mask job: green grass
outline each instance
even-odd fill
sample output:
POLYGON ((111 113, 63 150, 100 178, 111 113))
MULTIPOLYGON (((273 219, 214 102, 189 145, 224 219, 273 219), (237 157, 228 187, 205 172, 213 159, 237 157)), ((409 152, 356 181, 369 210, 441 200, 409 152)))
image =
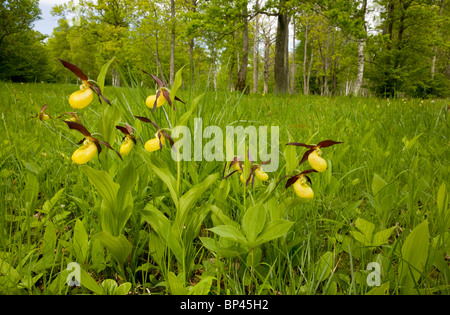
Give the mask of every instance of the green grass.
MULTIPOLYGON (((0 83, 1 138, 0 143, 0 294, 71 294, 90 293, 175 294, 179 293, 220 294, 450 294, 448 256, 450 217, 448 203, 449 171, 449 118, 446 100, 392 100, 339 97, 252 95, 206 91, 186 123, 193 132, 193 118, 203 118, 203 126, 216 125, 224 129, 229 124, 280 127, 280 165, 267 182, 244 188, 236 173, 226 180, 221 180, 224 162, 174 162, 166 145, 161 152, 146 153, 141 142, 123 161, 105 147, 99 159, 95 158, 85 168, 72 163, 71 156, 82 136, 57 119, 60 114, 71 111, 67 97, 79 88, 73 85, 22 84, 0 83), (326 172, 311 174, 315 198, 308 202, 298 199, 292 188, 284 189, 286 178, 276 185, 286 173, 285 143, 292 141, 314 144, 326 139, 345 142, 322 150, 329 167, 326 172), (116 183, 130 182, 124 207, 116 206, 120 214, 129 204, 133 211, 116 234, 107 229, 120 223, 116 215, 109 218, 105 209, 106 197, 100 193, 106 178, 116 183), (260 220, 275 236, 271 221, 283 222, 288 232, 255 246, 240 242, 219 229, 232 226, 247 237, 255 231, 245 221, 260 220), (80 288, 66 286, 69 262, 78 262, 82 268, 80 288), (369 286, 366 280, 371 270, 365 270, 369 262, 379 262, 381 267, 381 286, 369 286), (55 119, 47 121, 32 118, 44 104, 48 104, 46 112, 55 119), (119 291, 111 280, 123 285, 119 291), (96 178, 94 171, 106 171, 96 178)), ((133 119, 131 114, 149 117, 166 129, 175 124, 202 92, 179 91, 178 95, 186 104, 176 102, 176 113, 165 106, 166 115, 160 107, 154 114, 143 104, 152 90, 135 85, 122 88, 106 87, 104 93, 114 106, 101 105, 97 100, 79 112, 83 122, 92 134, 110 142, 117 151, 122 135, 113 126, 129 122, 144 142, 153 137, 156 131, 152 126, 133 119)), ((298 160, 307 149, 290 147, 298 160)), ((296 169, 298 173, 308 167, 307 162, 296 169)), ((121 199, 115 191, 112 198, 121 199)))

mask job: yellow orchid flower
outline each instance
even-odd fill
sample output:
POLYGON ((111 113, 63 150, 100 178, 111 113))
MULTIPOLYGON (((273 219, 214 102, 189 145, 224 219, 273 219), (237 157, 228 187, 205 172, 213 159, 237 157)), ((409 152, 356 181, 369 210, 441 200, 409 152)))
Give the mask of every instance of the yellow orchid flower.
POLYGON ((83 145, 74 152, 72 156, 72 161, 77 164, 84 164, 90 161, 95 155, 100 154, 102 149, 100 144, 104 144, 108 148, 114 151, 119 157, 122 160, 120 153, 116 151, 112 148, 110 144, 105 141, 100 141, 93 137, 91 134, 81 123, 64 120, 70 129, 76 130, 83 134, 86 137, 78 143, 83 145))
POLYGON ((125 126, 116 126, 116 129, 120 130, 121 132, 125 134, 124 138, 122 139, 122 143, 119 151, 121 155, 128 155, 131 151, 133 147, 136 143, 136 139, 133 134, 133 129, 129 124, 125 124, 125 126))
POLYGON ((326 160, 321 157, 322 153, 321 148, 327 147, 331 146, 335 144, 344 143, 331 140, 325 140, 315 145, 308 145, 303 143, 293 142, 287 143, 287 145, 303 146, 310 149, 303 155, 302 159, 299 164, 300 166, 304 161, 308 160, 309 164, 318 172, 325 172, 327 168, 327 164, 326 160))
POLYGON ((294 186, 294 190, 297 196, 304 199, 313 199, 314 197, 314 192, 310 186, 309 187, 308 182, 311 183, 311 179, 307 176, 305 175, 313 172, 317 172, 317 171, 313 169, 309 169, 304 171, 297 175, 295 175, 289 178, 285 186, 286 189, 292 185, 294 186))
MULTIPOLYGON (((163 82, 163 81, 156 76, 152 74, 142 70, 142 72, 151 76, 154 80, 158 86, 158 90, 157 90, 156 94, 148 96, 146 100, 146 106, 150 108, 154 111, 157 107, 160 107, 165 104, 166 100, 169 105, 174 111, 176 110, 170 97, 170 93, 168 89, 163 82)), ((173 99, 184 103, 183 101, 176 96, 173 99)))
POLYGON ((64 60, 58 59, 62 64, 66 68, 73 72, 82 82, 82 84, 79 91, 72 93, 69 98, 69 103, 73 108, 80 109, 84 108, 89 105, 92 101, 94 97, 94 91, 98 96, 101 103, 101 97, 107 104, 111 105, 108 99, 105 98, 101 91, 99 87, 92 84, 89 80, 87 76, 79 67, 64 60))

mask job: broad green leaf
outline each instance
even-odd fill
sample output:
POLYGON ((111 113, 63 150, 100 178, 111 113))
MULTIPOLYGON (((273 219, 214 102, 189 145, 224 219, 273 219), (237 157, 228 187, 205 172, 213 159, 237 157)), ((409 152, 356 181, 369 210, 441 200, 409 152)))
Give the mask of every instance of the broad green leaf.
POLYGON ((121 231, 121 227, 123 227, 122 221, 123 221, 121 213, 120 213, 122 209, 118 209, 117 197, 120 185, 114 182, 110 175, 104 170, 99 171, 86 165, 83 165, 78 168, 88 177, 89 182, 94 186, 103 200, 100 210, 100 217, 102 229, 103 230, 110 233, 114 236, 120 235, 121 231))
POLYGON ((78 219, 77 219, 75 224, 74 231, 73 240, 72 238, 74 252, 75 256, 80 263, 85 261, 87 257, 88 245, 88 235, 85 229, 83 222, 78 219))
POLYGON ((65 188, 61 188, 50 200, 46 200, 41 210, 37 210, 40 212, 48 214, 55 206, 61 197, 65 190, 65 188))
POLYGON ((132 212, 133 208, 133 200, 131 192, 137 180, 137 174, 136 169, 131 159, 127 166, 122 172, 118 179, 118 183, 120 186, 117 196, 117 205, 118 213, 116 214, 116 218, 118 227, 118 231, 122 231, 132 212))
MULTIPOLYGON (((6 277, 6 282, 2 281, 0 282, 3 284, 13 285, 18 283, 17 282, 20 280, 20 276, 19 272, 8 263, 0 258, 0 275, 2 275, 5 279, 6 277)), ((1 278, 0 276, 0 280, 2 280, 1 278)))
POLYGON ((190 289, 188 293, 190 295, 207 295, 210 291, 212 284, 213 280, 217 279, 216 278, 211 276, 206 276, 208 277, 202 278, 202 280, 192 287, 188 288, 190 289))
POLYGON ((245 237, 236 227, 228 225, 220 225, 209 229, 209 230, 215 233, 224 238, 232 240, 239 243, 243 244, 247 243, 247 241, 245 237))
POLYGON ((444 210, 446 210, 448 207, 448 199, 447 190, 445 182, 443 182, 440 186, 438 191, 437 198, 437 202, 439 213, 440 217, 441 216, 445 215, 444 210))
POLYGON ((178 212, 177 210, 176 218, 174 224, 174 228, 178 229, 177 233, 181 233, 181 232, 186 221, 186 218, 189 212, 200 197, 202 197, 206 190, 213 184, 218 180, 220 174, 216 173, 205 178, 202 182, 197 185, 193 187, 182 196, 179 201, 179 205, 180 207, 178 212))
POLYGON ((328 278, 331 273, 333 266, 334 263, 333 258, 333 254, 330 252, 325 252, 320 258, 316 266, 315 271, 316 278, 319 282, 324 280, 328 278))
POLYGON ((172 295, 185 295, 189 292, 188 291, 185 287, 184 283, 179 279, 178 278, 173 272, 169 272, 168 275, 167 284, 168 282, 169 289, 172 295))
POLYGON ((126 295, 129 291, 131 287, 131 283, 129 282, 122 283, 119 287, 116 281, 111 279, 105 279, 102 283, 101 285, 103 292, 104 295, 126 295))
POLYGON ((390 236, 395 228, 395 226, 378 232, 373 236, 372 245, 374 246, 378 246, 382 245, 387 244, 390 236))
POLYGON ((159 236, 167 245, 181 264, 183 261, 183 250, 180 241, 180 239, 176 237, 172 231, 170 222, 168 218, 161 212, 155 208, 149 203, 142 212, 143 217, 151 226, 156 232, 159 236))
POLYGON ((389 282, 385 282, 387 283, 383 283, 380 287, 376 286, 368 292, 367 291, 366 295, 389 295, 389 282))
POLYGON ((28 173, 26 177, 26 184, 22 194, 22 197, 25 203, 25 206, 31 208, 36 200, 38 195, 39 189, 39 183, 37 179, 33 174, 29 173, 28 173))
POLYGON ((367 246, 371 243, 371 240, 367 238, 364 234, 358 231, 350 231, 350 232, 354 239, 362 244, 362 245, 367 246))
POLYGON ((183 114, 178 121, 177 127, 178 126, 185 126, 187 123, 189 119, 192 114, 196 109, 198 103, 204 95, 205 94, 201 94, 194 99, 190 107, 190 109, 183 114))
POLYGON ((105 279, 102 283, 101 285, 103 290, 103 294, 106 295, 115 295, 116 290, 118 287, 117 283, 115 280, 111 279, 105 279))
POLYGON ((104 85, 107 72, 109 67, 114 60, 115 58, 114 56, 113 58, 103 65, 97 78, 97 82, 103 94, 104 91, 104 85))
POLYGON ((260 235, 257 237, 256 242, 257 244, 261 244, 278 238, 284 236, 290 229, 294 223, 290 221, 282 219, 278 219, 270 222, 266 225, 260 235))
POLYGON ((131 252, 132 247, 130 243, 124 235, 114 236, 109 233, 105 231, 102 231, 92 236, 92 238, 100 240, 102 243, 108 250, 120 266, 124 263, 128 256, 131 252))
POLYGON ((129 282, 124 282, 126 283, 122 283, 116 290, 115 294, 118 295, 126 295, 130 291, 132 284, 129 282))
POLYGON ((119 110, 116 106, 106 106, 104 109, 101 122, 100 123, 101 128, 100 129, 104 140, 111 144, 113 144, 117 136, 115 126, 119 123, 121 118, 121 114, 119 110))
POLYGON ((438 214, 440 222, 442 223, 443 231, 447 231, 449 229, 450 225, 450 213, 449 200, 446 185, 444 181, 439 188, 437 196, 437 198, 438 214))
POLYGON ((81 276, 80 283, 80 284, 88 289, 93 292, 100 295, 103 294, 103 290, 101 286, 83 269, 81 267, 80 274, 80 278, 81 276))
MULTIPOLYGON (((286 175, 293 175, 295 169, 296 169, 298 162, 297 164, 296 146, 290 145, 286 145, 284 149, 284 154, 286 162, 286 175)), ((288 129, 287 131, 288 137, 289 138, 289 142, 294 142, 295 140, 292 136, 288 129)))
POLYGON ((265 225, 266 217, 266 212, 263 206, 257 206, 250 207, 246 212, 242 220, 242 228, 249 242, 255 241, 259 233, 261 232, 265 225))
POLYGON ((372 184, 372 192, 375 197, 387 184, 379 175, 375 173, 373 177, 372 184))
POLYGON ((220 208, 215 205, 208 204, 205 206, 209 207, 212 213, 213 222, 217 222, 220 224, 215 223, 214 225, 229 225, 234 226, 238 228, 240 225, 236 222, 234 221, 226 215, 224 213, 220 208))
POLYGON ((358 231, 352 231, 352 235, 359 241, 365 245, 370 245, 372 241, 373 233, 375 226, 374 224, 365 220, 361 218, 357 218, 354 223, 356 228, 361 232, 364 237, 363 239, 361 236, 356 232, 358 231), (361 240, 364 239, 364 241, 361 240))
POLYGON ((417 225, 414 229, 407 237, 401 249, 402 259, 400 266, 400 283, 404 285, 405 287, 410 288, 414 287, 418 282, 420 277, 424 271, 425 264, 428 256, 429 240, 428 219, 417 225))
POLYGON ((107 204, 107 206, 114 209, 117 202, 117 193, 120 187, 117 183, 115 183, 108 173, 103 170, 99 171, 90 167, 86 165, 82 165, 78 167, 88 178, 89 182, 94 186, 100 195, 107 204))
POLYGON ((174 100, 177 92, 182 83, 182 71, 184 67, 183 65, 183 67, 179 69, 175 75, 175 78, 174 83, 170 91, 170 97, 173 102, 174 100))
POLYGON ((171 173, 166 163, 159 158, 156 154, 152 154, 150 157, 149 163, 151 167, 154 172, 161 180, 166 186, 168 188, 176 208, 179 209, 179 200, 177 192, 176 179, 171 173))
POLYGON ((46 227, 42 241, 42 255, 43 255, 42 259, 44 263, 44 265, 51 264, 53 261, 55 255, 56 241, 56 231, 54 225, 49 219, 46 224, 46 227))

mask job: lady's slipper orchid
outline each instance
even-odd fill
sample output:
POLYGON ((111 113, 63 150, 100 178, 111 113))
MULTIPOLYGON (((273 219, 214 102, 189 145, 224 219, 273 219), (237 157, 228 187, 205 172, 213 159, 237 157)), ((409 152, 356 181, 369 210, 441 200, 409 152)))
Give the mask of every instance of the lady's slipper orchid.
MULTIPOLYGON (((270 162, 270 160, 268 161, 262 162, 261 164, 257 165, 253 165, 253 161, 251 161, 251 166, 249 175, 247 179, 245 178, 244 173, 244 168, 242 162, 242 157, 235 157, 231 162, 228 169, 233 168, 234 170, 223 178, 224 179, 228 178, 229 177, 233 174, 237 172, 241 173, 240 178, 240 179, 244 184, 248 185, 251 180, 253 188, 255 177, 262 181, 267 181, 269 178, 268 174, 264 172, 261 168, 261 166, 270 162)), ((226 168, 226 164, 225 167, 224 172, 225 174, 226 168)))
POLYGON ((136 142, 136 139, 133 134, 133 130, 131 126, 127 124, 126 123, 125 127, 121 126, 116 126, 117 129, 121 131, 125 134, 124 138, 122 139, 122 143, 119 151, 121 155, 128 155, 136 142))
POLYGON ((82 85, 80 86, 80 90, 75 92, 70 95, 69 99, 69 103, 73 108, 77 109, 81 109, 89 105, 92 101, 94 97, 94 93, 92 89, 90 87, 89 89, 89 84, 87 81, 83 81, 82 85))
POLYGON ((98 151, 97 146, 95 142, 89 139, 84 139, 83 144, 83 146, 82 146, 75 151, 72 156, 72 161, 77 164, 84 164, 88 162, 96 155, 98 151))
POLYGON ((83 145, 74 152, 72 156, 72 161, 77 164, 84 164, 90 161, 96 154, 100 154, 102 149, 100 143, 105 145, 108 148, 114 151, 119 157, 122 160, 120 153, 116 151, 112 148, 110 144, 105 141, 100 141, 93 137, 89 131, 80 123, 64 120, 70 129, 76 130, 83 134, 85 137, 79 144, 83 143, 83 145))
POLYGON ((308 160, 309 164, 318 172, 324 172, 327 168, 327 162, 321 156, 322 153, 321 148, 327 147, 331 146, 335 144, 344 143, 342 142, 338 142, 331 140, 325 140, 315 145, 309 145, 295 142, 287 143, 287 145, 303 146, 310 149, 303 155, 302 159, 299 164, 300 166, 304 161, 308 160))
POLYGON ((58 118, 60 118, 66 115, 70 116, 69 117, 64 119, 65 121, 80 122, 80 120, 77 115, 78 114, 76 114, 72 112, 69 112, 61 114, 58 118))
POLYGON ((308 181, 311 185, 311 180, 306 174, 313 172, 317 172, 317 171, 313 169, 309 169, 304 171, 297 175, 290 177, 287 182, 285 186, 285 188, 287 188, 294 184, 294 190, 297 195, 301 198, 306 199, 313 199, 314 197, 314 193, 312 189, 308 184, 308 181))
POLYGON ((47 109, 47 104, 45 104, 45 106, 44 104, 40 110, 39 114, 37 114, 31 118, 40 117, 38 118, 42 121, 45 120, 49 120, 53 118, 49 115, 50 114, 45 113, 46 107, 47 109))
MULTIPOLYGON (((154 80, 158 86, 158 90, 157 90, 156 94, 148 96, 146 100, 146 105, 154 111, 156 108, 161 106, 167 101, 170 107, 174 110, 176 110, 174 106, 170 97, 170 93, 167 87, 163 86, 166 85, 162 82, 163 81, 154 75, 143 70, 141 71, 151 76, 154 80)), ((183 103, 185 103, 183 101, 176 96, 175 95, 174 99, 183 103)))
POLYGON ((162 148, 165 144, 166 138, 169 140, 171 147, 175 150, 173 146, 174 142, 172 138, 167 134, 165 130, 161 129, 156 123, 145 117, 139 116, 133 116, 136 118, 142 121, 147 123, 151 123, 157 130, 157 133, 155 134, 155 138, 148 140, 145 144, 144 148, 149 152, 153 152, 162 149, 162 148))
POLYGON ((255 170, 255 174, 258 179, 262 181, 267 181, 269 178, 268 174, 261 170, 262 169, 258 166, 255 170))
POLYGON ((154 108, 155 101, 156 103, 156 107, 160 107, 165 104, 166 100, 165 97, 160 95, 158 98, 159 99, 156 99, 156 95, 151 95, 147 97, 146 102, 146 106, 152 109, 154 108))
POLYGON ((69 104, 74 108, 80 109, 84 108, 89 105, 92 101, 94 96, 94 91, 98 96, 100 103, 102 98, 107 104, 111 105, 110 101, 103 96, 102 92, 99 87, 91 83, 88 78, 80 68, 66 61, 58 59, 63 65, 65 67, 71 71, 82 81, 82 85, 80 86, 80 90, 73 93, 71 95, 69 98, 69 104))
POLYGON ((153 152, 162 149, 162 148, 165 144, 165 138, 160 131, 155 134, 155 138, 153 138, 149 140, 146 142, 144 147, 146 151, 151 152, 153 152))

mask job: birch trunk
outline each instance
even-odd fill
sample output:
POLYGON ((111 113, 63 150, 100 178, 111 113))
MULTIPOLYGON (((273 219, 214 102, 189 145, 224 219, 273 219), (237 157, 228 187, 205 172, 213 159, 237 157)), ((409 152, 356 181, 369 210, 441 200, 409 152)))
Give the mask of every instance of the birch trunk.
MULTIPOLYGON (((364 51, 365 37, 358 39, 358 66, 357 77, 353 93, 356 96, 358 96, 363 82, 364 66, 365 61, 364 56, 364 51)), ((361 17, 363 24, 365 33, 367 30, 365 18, 366 14, 367 2, 367 0, 363 0, 362 4, 361 13, 361 17)))
POLYGON ((363 80, 364 66, 365 59, 364 58, 364 46, 365 40, 361 38, 358 42, 358 67, 357 76, 353 93, 356 96, 360 95, 359 94, 360 89, 362 85, 363 80))

